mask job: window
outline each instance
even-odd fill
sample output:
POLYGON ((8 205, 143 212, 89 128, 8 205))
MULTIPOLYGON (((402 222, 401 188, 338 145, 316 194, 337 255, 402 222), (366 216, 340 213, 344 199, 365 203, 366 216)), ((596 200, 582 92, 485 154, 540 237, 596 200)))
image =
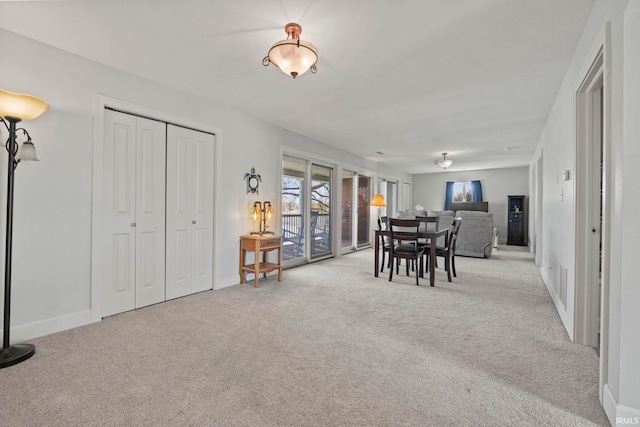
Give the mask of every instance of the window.
POLYGON ((454 188, 452 202, 472 202, 473 196, 471 182, 454 182, 454 188))
POLYGON ((449 211, 451 202, 483 202, 483 194, 481 181, 477 180, 472 181, 458 182, 448 181, 446 184, 444 209, 449 211))

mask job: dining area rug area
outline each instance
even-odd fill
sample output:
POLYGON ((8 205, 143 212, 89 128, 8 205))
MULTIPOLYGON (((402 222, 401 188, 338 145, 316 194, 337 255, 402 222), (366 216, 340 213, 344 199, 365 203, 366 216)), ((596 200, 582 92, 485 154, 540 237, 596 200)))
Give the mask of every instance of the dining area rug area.
POLYGON ((37 351, 31 359, 0 371, 0 424, 10 426, 539 426, 609 426, 598 398, 598 356, 592 348, 571 343, 527 248, 503 248, 488 259, 456 257, 457 275, 450 284, 441 265, 436 272, 436 286, 430 288, 427 274, 416 287, 414 276, 405 276, 403 267, 390 283, 387 269, 376 279, 373 273, 373 250, 369 249, 284 271, 280 282, 273 276, 261 280, 259 289, 247 283, 205 292, 106 318, 96 323, 31 340, 37 351))

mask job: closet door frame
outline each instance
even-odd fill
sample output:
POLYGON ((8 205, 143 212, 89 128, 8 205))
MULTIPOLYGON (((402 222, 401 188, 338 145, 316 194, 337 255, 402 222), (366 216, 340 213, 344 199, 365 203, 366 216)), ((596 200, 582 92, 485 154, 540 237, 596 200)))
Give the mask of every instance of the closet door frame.
MULTIPOLYGON (((214 189, 213 200, 214 206, 213 219, 213 231, 215 236, 217 217, 216 208, 218 201, 217 183, 221 181, 218 147, 221 142, 221 132, 219 128, 167 113, 100 94, 96 94, 94 102, 93 157, 91 237, 92 241, 90 299, 91 323, 102 320, 102 295, 101 266, 103 241, 102 240, 102 206, 103 164, 102 154, 104 146, 104 119, 105 109, 108 108, 155 120, 162 121, 184 127, 195 129, 216 135, 216 141, 214 145, 214 189)), ((216 244, 214 240, 213 245, 212 268, 214 272, 219 271, 216 260, 216 244)))

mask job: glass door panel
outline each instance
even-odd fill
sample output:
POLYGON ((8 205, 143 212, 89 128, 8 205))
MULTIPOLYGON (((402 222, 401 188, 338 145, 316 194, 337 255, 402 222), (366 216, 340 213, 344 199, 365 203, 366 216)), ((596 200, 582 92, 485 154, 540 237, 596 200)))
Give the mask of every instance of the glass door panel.
POLYGON ((395 216, 397 211, 396 207, 397 193, 397 183, 392 181, 386 181, 386 196, 385 198, 387 205, 385 209, 385 214, 390 217, 391 216, 395 216))
POLYGON ((360 246, 366 245, 370 243, 370 236, 371 232, 370 217, 371 178, 364 176, 358 176, 357 193, 357 245, 360 246))
POLYGON ((311 259, 321 256, 332 254, 331 207, 331 188, 332 168, 315 164, 311 165, 311 173, 310 230, 310 239, 311 259))
POLYGON ((353 217, 354 181, 355 173, 350 171, 343 171, 342 184, 342 224, 341 231, 342 229, 341 247, 344 249, 354 249, 353 236, 353 223, 354 225, 353 217))
POLYGON ((281 232, 282 236, 282 256, 283 262, 299 259, 304 259, 305 255, 305 241, 304 237, 305 233, 304 221, 306 204, 305 185, 306 167, 307 161, 302 159, 289 156, 284 156, 283 160, 281 204, 282 222, 281 232))

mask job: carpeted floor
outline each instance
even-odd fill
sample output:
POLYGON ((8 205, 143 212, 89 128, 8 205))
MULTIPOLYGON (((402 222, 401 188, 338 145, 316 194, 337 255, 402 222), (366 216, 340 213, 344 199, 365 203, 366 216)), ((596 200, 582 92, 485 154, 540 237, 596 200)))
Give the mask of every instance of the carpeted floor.
POLYGON ((526 248, 503 247, 489 260, 457 257, 458 278, 448 284, 443 269, 438 269, 436 287, 429 287, 427 277, 416 287, 414 279, 401 274, 388 283, 387 272, 374 279, 372 249, 285 271, 281 283, 271 276, 257 288, 241 285, 195 295, 107 318, 101 322, 33 340, 37 354, 24 363, 0 371, 0 426, 502 426, 609 426, 598 400, 598 359, 593 349, 570 343, 526 248))

